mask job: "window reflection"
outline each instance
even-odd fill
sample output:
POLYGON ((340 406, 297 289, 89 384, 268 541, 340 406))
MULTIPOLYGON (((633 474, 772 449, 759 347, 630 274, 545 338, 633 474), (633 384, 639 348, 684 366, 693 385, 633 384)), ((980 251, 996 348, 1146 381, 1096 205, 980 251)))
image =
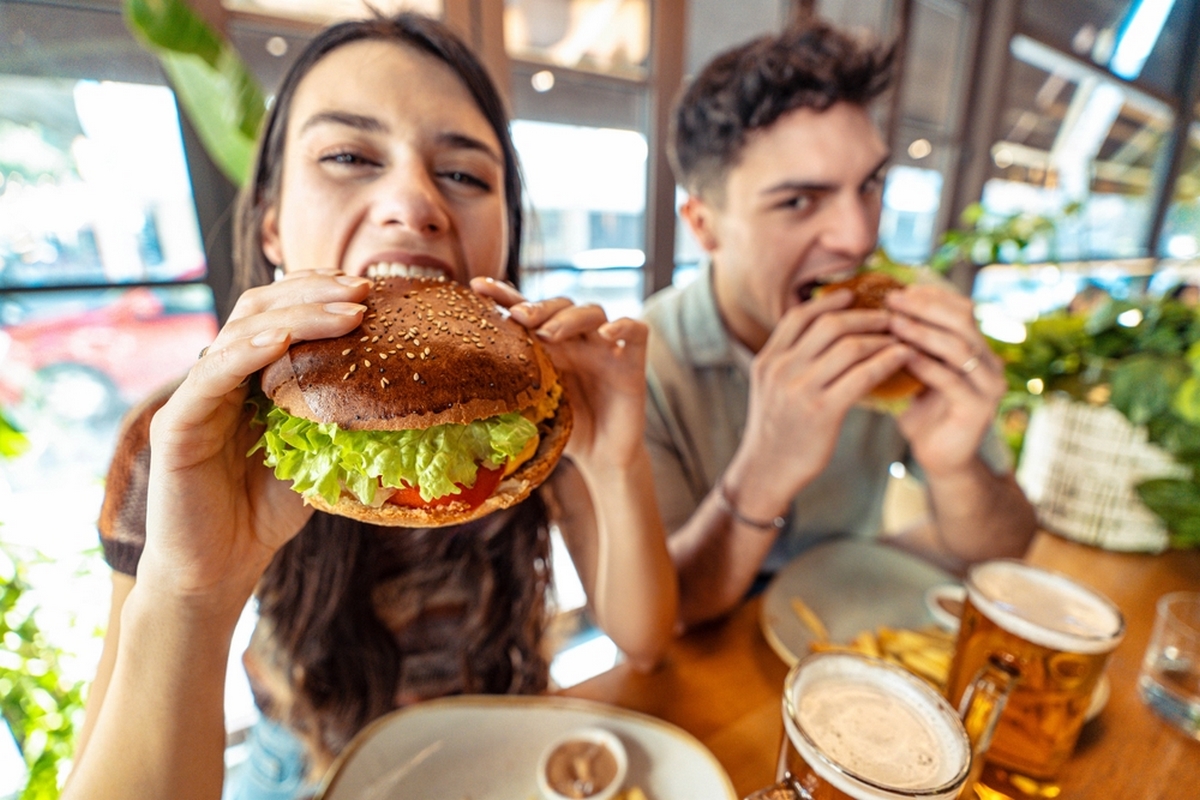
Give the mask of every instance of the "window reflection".
POLYGON ((1075 53, 1127 80, 1142 80, 1154 88, 1167 92, 1175 90, 1175 74, 1180 62, 1191 3, 1174 0, 1090 0, 1086 2, 1059 3, 1021 2, 1020 20, 1022 29, 1075 53))
POLYGON ((519 120, 512 122, 513 139, 521 162, 530 210, 528 234, 523 258, 522 291, 536 299, 566 294, 578 302, 594 302, 603 306, 610 317, 635 314, 640 310, 642 281, 647 144, 644 135, 634 131, 519 120))
POLYGON ((1044 256, 1058 259, 1143 256, 1161 171, 1162 145, 1173 124, 1173 114, 1166 105, 1021 35, 1013 40, 1009 87, 999 140, 992 147, 992 171, 983 191, 982 203, 989 212, 1004 215, 1021 211, 1054 215, 1071 203, 1081 203, 1081 214, 1062 221, 1054 245, 1057 251, 1026 254, 1032 261, 1044 256))
POLYGON ((95 284, 200 278, 205 266, 173 96, 165 87, 98 81, 85 81, 0 75, 0 287, 95 284))
POLYGON ((387 15, 405 10, 414 11, 437 18, 443 15, 443 0, 221 0, 223 6, 231 11, 324 23, 342 19, 354 19, 368 17, 374 8, 387 15))
POLYGON ((554 65, 639 79, 646 77, 646 64, 649 51, 649 0, 505 0, 504 31, 506 48, 511 57, 554 65))
POLYGON ((1183 144, 1184 150, 1180 171, 1174 189, 1173 198, 1166 215, 1159 244, 1159 254, 1167 257, 1184 259, 1200 257, 1200 103, 1194 111, 1194 118, 1189 127, 1187 141, 1183 144))

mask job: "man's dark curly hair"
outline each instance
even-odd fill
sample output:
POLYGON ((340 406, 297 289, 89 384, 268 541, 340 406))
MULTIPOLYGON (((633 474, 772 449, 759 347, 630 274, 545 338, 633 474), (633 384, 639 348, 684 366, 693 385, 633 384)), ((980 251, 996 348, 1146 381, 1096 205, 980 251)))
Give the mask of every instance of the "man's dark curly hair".
POLYGON ((677 179, 691 193, 717 200, 728 170, 736 165, 752 131, 768 127, 785 114, 801 107, 824 111, 839 101, 866 106, 890 86, 894 47, 866 43, 821 22, 791 28, 778 35, 759 38, 720 54, 700 73, 680 99, 672 121, 670 159, 677 179))

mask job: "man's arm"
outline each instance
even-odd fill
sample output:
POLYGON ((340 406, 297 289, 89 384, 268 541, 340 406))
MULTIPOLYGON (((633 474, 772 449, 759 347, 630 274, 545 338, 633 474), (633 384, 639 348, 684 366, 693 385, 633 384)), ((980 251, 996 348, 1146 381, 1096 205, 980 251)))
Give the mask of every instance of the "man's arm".
POLYGON ((955 559, 963 564, 995 557, 1022 555, 1036 530, 1036 514, 1009 471, 990 468, 980 455, 981 444, 989 436, 1001 398, 1007 387, 1002 364, 977 329, 971 300, 939 286, 912 286, 888 296, 888 305, 898 312, 892 319, 891 330, 918 350, 907 368, 928 387, 897 420, 925 477, 934 521, 924 534, 914 534, 908 543, 919 549, 955 559))
MULTIPOLYGON (((738 448, 723 474, 683 523, 671 513, 672 497, 661 503, 668 527, 676 524, 668 545, 680 579, 680 622, 686 626, 721 616, 742 600, 779 533, 769 522, 786 514, 793 497, 825 469, 833 455, 847 411, 875 385, 904 365, 913 351, 881 333, 889 320, 886 311, 845 310, 852 300, 850 292, 832 292, 788 311, 754 360, 751 370, 746 428, 738 448)), ((663 492, 671 491, 660 470, 655 474, 663 492)))
POLYGON ((932 518, 897 535, 894 540, 897 545, 921 554, 959 573, 972 563, 993 558, 1022 556, 1036 531, 1036 514, 1012 474, 997 474, 978 457, 967 468, 957 473, 927 480, 932 518))

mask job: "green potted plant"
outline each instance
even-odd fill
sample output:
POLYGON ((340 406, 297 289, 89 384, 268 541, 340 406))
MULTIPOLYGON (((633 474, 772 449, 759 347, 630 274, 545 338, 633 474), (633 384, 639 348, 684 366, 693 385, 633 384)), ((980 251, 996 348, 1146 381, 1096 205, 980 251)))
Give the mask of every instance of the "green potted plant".
POLYGON ((1130 300, 1112 299, 1093 310, 1057 310, 1027 323, 1025 340, 1019 343, 992 342, 993 348, 1004 360, 1010 391, 1007 408, 1037 409, 1049 401, 1070 402, 1085 408, 1116 410, 1140 436, 1167 456, 1160 475, 1137 474, 1132 487, 1140 501, 1164 524, 1170 545, 1181 547, 1200 546, 1200 387, 1200 313, 1193 306, 1172 298, 1144 297, 1130 300))

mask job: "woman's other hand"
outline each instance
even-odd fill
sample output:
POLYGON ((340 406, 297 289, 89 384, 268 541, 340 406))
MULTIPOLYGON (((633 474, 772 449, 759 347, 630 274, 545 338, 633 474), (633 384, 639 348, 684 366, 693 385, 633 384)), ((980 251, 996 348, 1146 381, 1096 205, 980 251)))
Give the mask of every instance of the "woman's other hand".
POLYGON ((638 457, 643 444, 645 389, 645 365, 648 327, 642 322, 627 318, 609 321, 603 309, 596 305, 576 305, 566 297, 530 302, 508 284, 478 277, 470 283, 473 289, 510 309, 514 319, 534 332, 542 342, 559 372, 574 412, 574 427, 566 453, 582 467, 626 468, 638 457))
POLYGON ((253 411, 247 407, 248 378, 283 355, 291 342, 341 336, 359 325, 370 281, 337 273, 292 272, 276 283, 251 289, 240 297, 228 321, 171 398, 155 416, 151 428, 151 475, 147 514, 147 541, 138 576, 139 582, 168 581, 161 588, 181 596, 204 596, 242 606, 275 552, 298 532, 312 512, 299 496, 262 464, 261 456, 246 457, 262 430, 252 425, 253 411))

